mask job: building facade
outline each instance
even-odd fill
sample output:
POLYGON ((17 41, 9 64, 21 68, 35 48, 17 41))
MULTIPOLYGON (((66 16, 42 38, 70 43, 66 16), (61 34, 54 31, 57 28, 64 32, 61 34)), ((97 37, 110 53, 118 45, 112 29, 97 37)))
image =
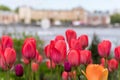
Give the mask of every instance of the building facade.
POLYGON ((33 20, 41 20, 46 18, 52 20, 60 20, 58 21, 66 20, 70 21, 77 20, 84 22, 86 22, 87 19, 86 12, 83 8, 80 7, 72 9, 73 10, 35 10, 31 8, 27 7, 23 6, 25 7, 20 7, 19 10, 19 16, 20 20, 24 20, 25 23, 30 23, 32 19, 33 20))
POLYGON ((19 21, 18 16, 19 15, 13 12, 5 11, 0 11, 0 24, 8 24, 17 23, 19 21))

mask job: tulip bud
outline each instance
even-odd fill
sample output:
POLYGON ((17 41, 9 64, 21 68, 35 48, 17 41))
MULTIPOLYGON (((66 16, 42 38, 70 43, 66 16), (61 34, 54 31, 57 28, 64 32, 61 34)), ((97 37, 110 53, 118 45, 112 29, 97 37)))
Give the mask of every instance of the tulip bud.
POLYGON ((50 58, 50 45, 46 45, 48 46, 45 46, 44 51, 47 58, 50 58))
POLYGON ((80 63, 83 64, 90 64, 91 60, 91 51, 87 50, 81 50, 80 53, 80 63))
POLYGON ((30 62, 28 59, 24 58, 23 59, 24 64, 29 64, 30 62))
POLYGON ((7 48, 13 48, 13 41, 11 37, 7 36, 2 36, 1 41, 1 43, 3 51, 7 48))
POLYGON ((38 64, 33 62, 31 66, 32 67, 32 71, 35 72, 38 70, 39 66, 38 64))
POLYGON ((116 47, 114 51, 115 57, 119 62, 120 60, 120 46, 119 46, 117 47, 116 47))
POLYGON ((116 59, 112 59, 108 61, 108 68, 110 72, 114 71, 118 69, 118 63, 116 59))
POLYGON ((34 59, 36 55, 36 48, 35 43, 32 42, 32 41, 29 41, 25 42, 22 48, 22 56, 27 59, 30 60, 34 59))
POLYGON ((100 60, 100 66, 101 64, 104 68, 105 64, 105 60, 106 59, 102 58, 100 60))
POLYGON ((78 40, 82 47, 82 49, 85 49, 88 45, 88 36, 86 35, 81 35, 78 39, 78 40))
POLYGON ((42 57, 39 53, 37 49, 36 51, 36 55, 35 60, 36 63, 41 63, 42 61, 42 57))
POLYGON ((67 61, 65 62, 64 63, 64 69, 66 72, 70 72, 71 70, 71 66, 69 62, 67 61))
POLYGON ((68 54, 68 61, 71 65, 72 66, 79 66, 80 64, 80 53, 76 50, 70 50, 68 54))
POLYGON ((49 59, 46 63, 46 64, 49 70, 50 68, 51 70, 51 64, 53 69, 54 67, 55 69, 55 65, 56 66, 54 62, 52 60, 52 64, 50 60, 49 59))
POLYGON ((68 72, 65 72, 65 70, 62 74, 62 80, 68 80, 68 72))
POLYGON ((23 76, 24 70, 22 65, 21 64, 17 64, 15 67, 15 72, 16 76, 21 77, 23 76))
POLYGON ((98 44, 98 51, 100 56, 103 57, 108 57, 110 55, 111 43, 111 42, 107 40, 103 40, 102 42, 98 44))

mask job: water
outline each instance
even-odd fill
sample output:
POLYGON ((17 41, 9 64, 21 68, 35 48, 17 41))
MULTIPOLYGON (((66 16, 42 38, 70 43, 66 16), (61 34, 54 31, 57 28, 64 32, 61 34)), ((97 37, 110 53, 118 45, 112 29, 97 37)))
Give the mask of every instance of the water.
MULTIPOLYGON (((45 44, 48 44, 50 40, 55 38, 56 35, 61 35, 65 36, 65 31, 68 29, 74 29, 76 32, 78 37, 83 34, 87 34, 89 38, 89 42, 90 44, 94 33, 97 34, 101 41, 102 40, 110 40, 112 43, 112 49, 114 49, 114 47, 120 45, 120 28, 95 28, 91 27, 93 28, 85 27, 86 28, 81 27, 77 28, 79 27, 75 28, 77 27, 52 27, 48 29, 45 30, 39 27, 29 26, 28 27, 22 26, 0 26, 0 37, 4 31, 4 33, 15 33, 16 31, 16 34, 20 34, 24 32, 27 34, 36 35, 36 34, 42 39, 45 41, 45 44)), ((20 36, 21 35, 17 36, 20 37, 20 36)))

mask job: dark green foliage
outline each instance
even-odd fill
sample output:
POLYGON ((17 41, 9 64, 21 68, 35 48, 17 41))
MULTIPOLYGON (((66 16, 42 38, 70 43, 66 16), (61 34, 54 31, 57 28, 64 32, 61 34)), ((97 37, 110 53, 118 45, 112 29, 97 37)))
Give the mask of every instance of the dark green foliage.
POLYGON ((99 63, 100 59, 100 57, 98 53, 98 49, 97 48, 98 44, 100 41, 96 34, 94 34, 93 37, 91 44, 89 48, 89 49, 92 53, 93 64, 94 63, 99 63))
POLYGON ((111 16, 111 22, 112 24, 116 23, 120 23, 120 14, 116 14, 118 13, 114 14, 111 16))

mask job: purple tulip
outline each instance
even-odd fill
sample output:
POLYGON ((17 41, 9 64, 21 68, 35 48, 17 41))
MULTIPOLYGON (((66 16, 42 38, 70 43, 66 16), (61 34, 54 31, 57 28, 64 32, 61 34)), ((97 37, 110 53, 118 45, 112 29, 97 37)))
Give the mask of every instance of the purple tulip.
POLYGON ((67 61, 65 62, 64 63, 64 69, 66 72, 70 72, 71 70, 71 66, 69 62, 67 61))
POLYGON ((16 76, 20 77, 23 76, 23 72, 24 74, 23 70, 24 72, 23 67, 21 64, 17 64, 15 67, 15 70, 16 76))

